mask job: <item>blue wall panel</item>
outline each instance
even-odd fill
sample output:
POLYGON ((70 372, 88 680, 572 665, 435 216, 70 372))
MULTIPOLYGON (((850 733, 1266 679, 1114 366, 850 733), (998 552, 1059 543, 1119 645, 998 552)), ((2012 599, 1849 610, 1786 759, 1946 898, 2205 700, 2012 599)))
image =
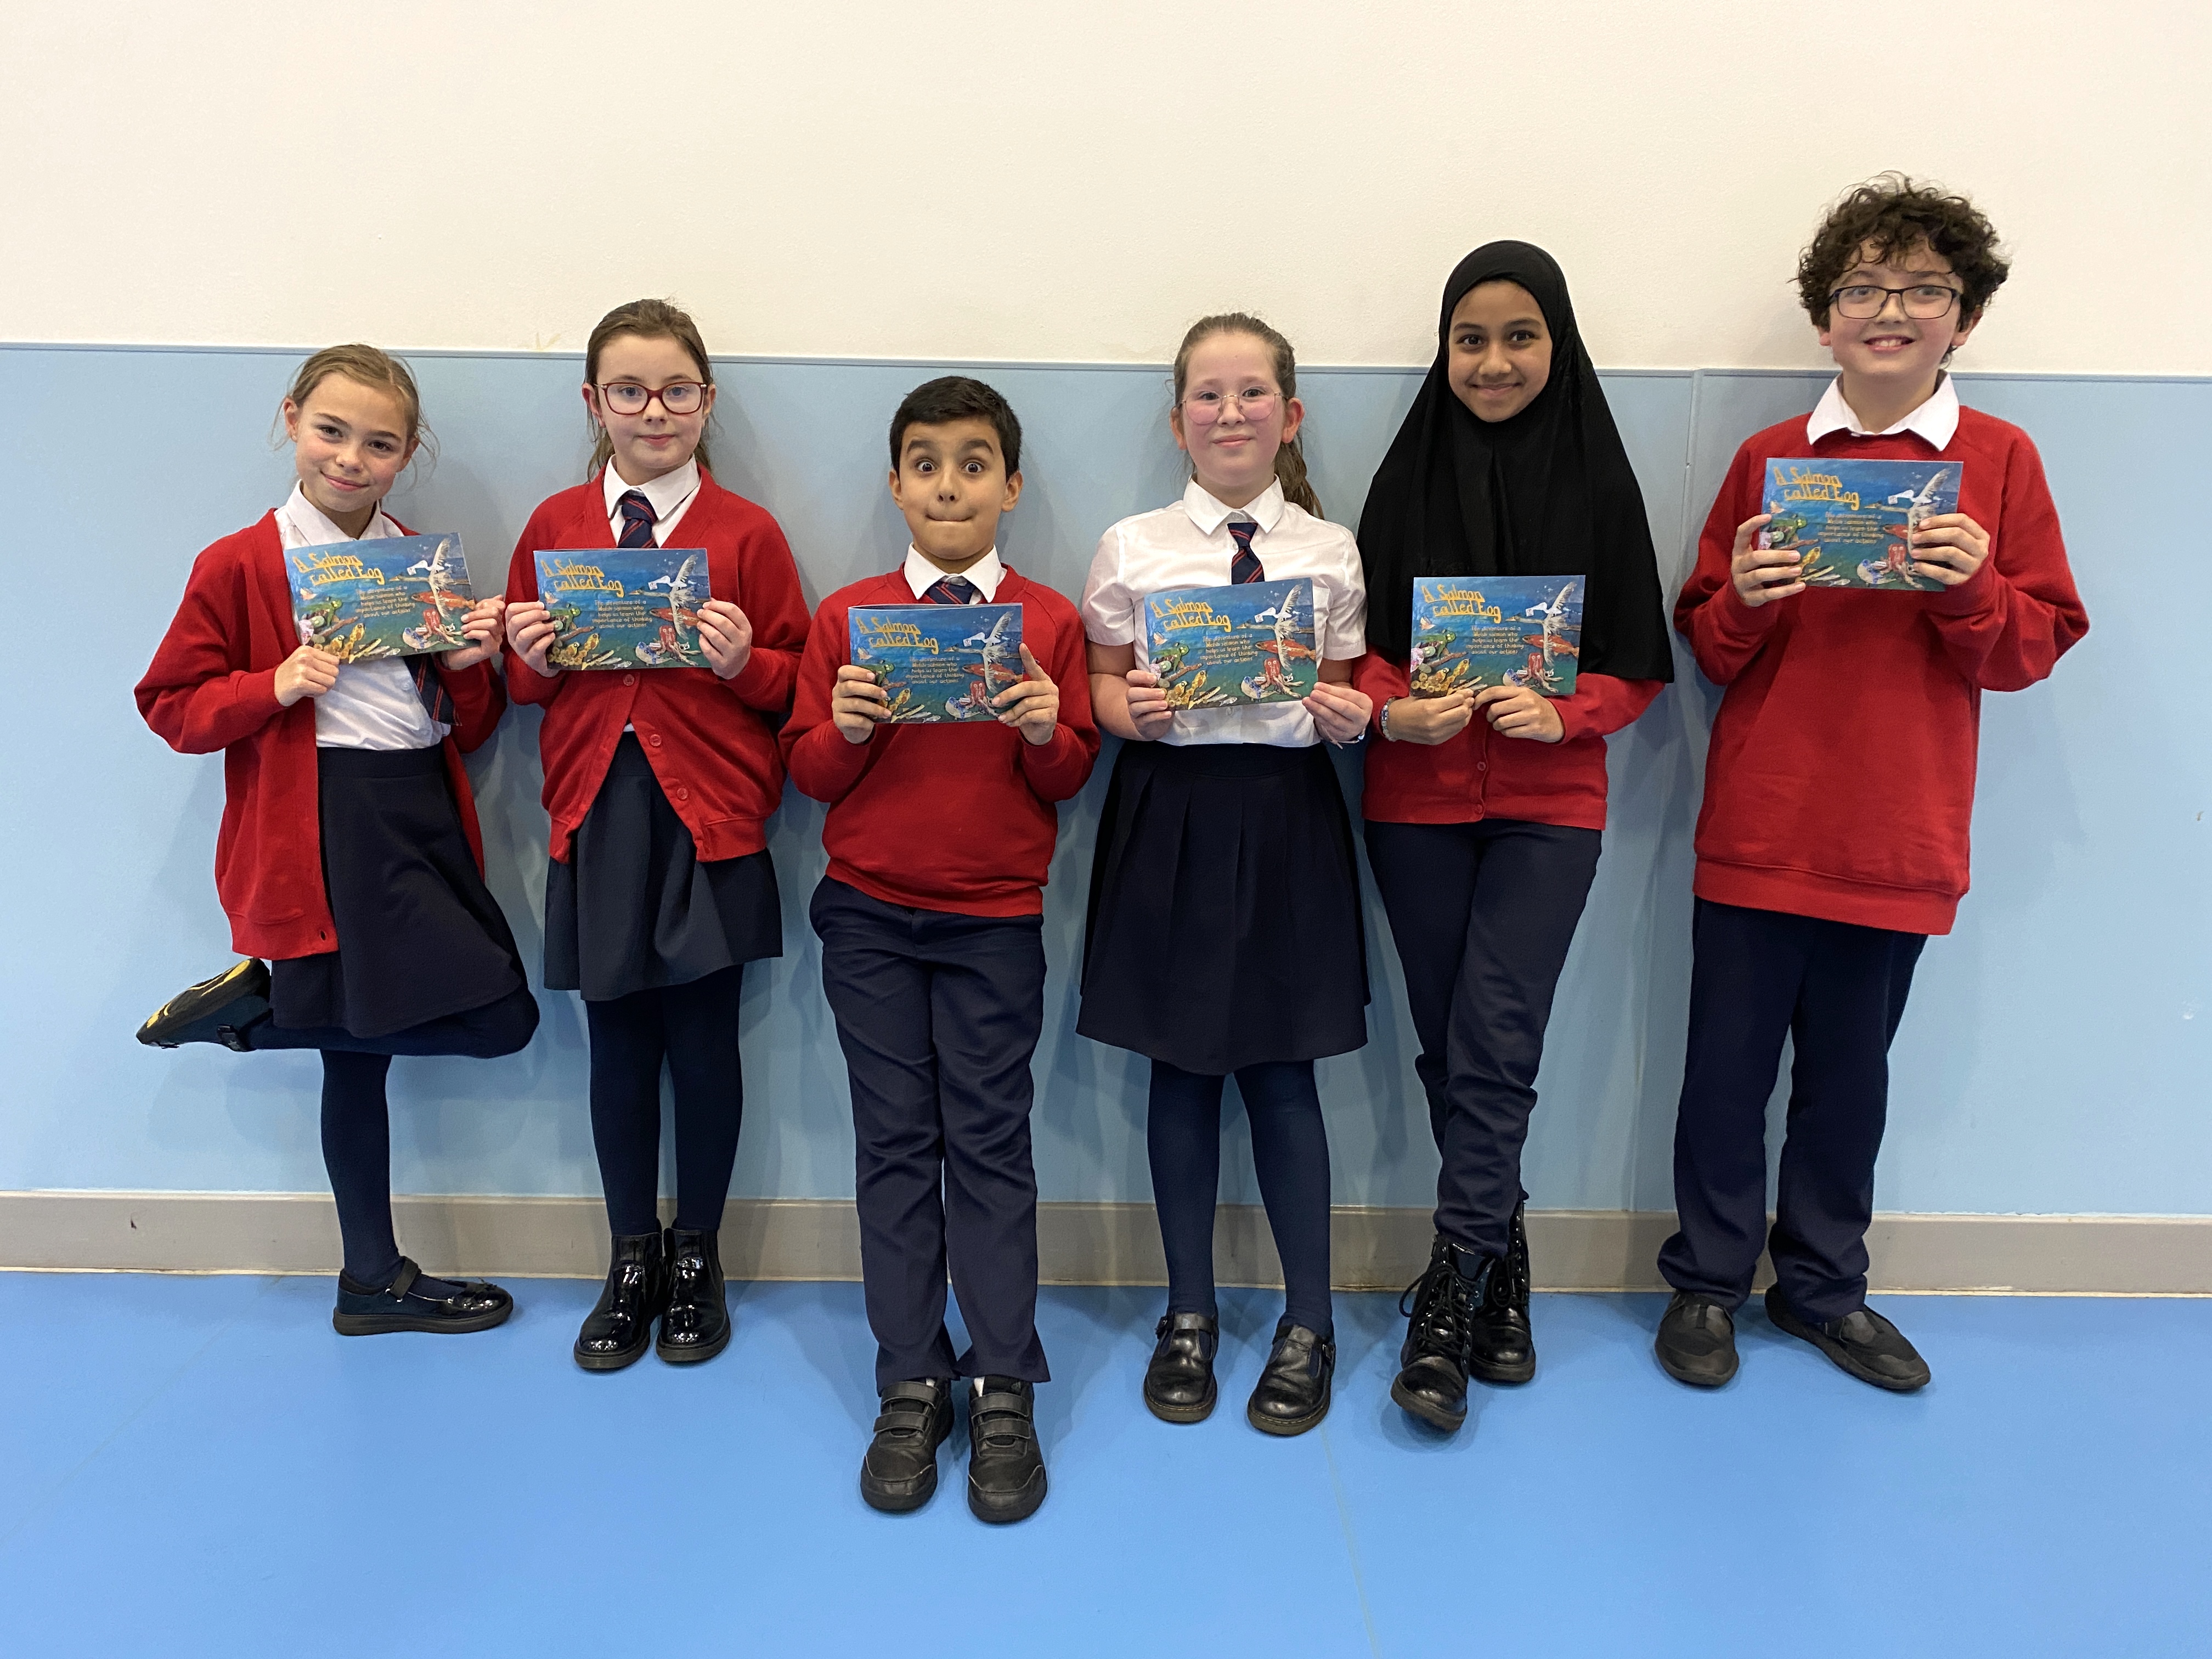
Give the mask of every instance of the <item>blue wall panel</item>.
MULTIPOLYGON (((2212 384, 1988 378, 1967 385, 1968 399, 2029 428, 2045 451, 2096 629, 2047 685, 1986 704, 1974 891, 1954 936, 1932 945, 1900 1040, 1882 1206, 1924 1211, 2212 1212, 2205 1028, 2212 1014, 2204 670, 2194 651, 2212 605, 2202 532, 2154 532, 2106 507, 2143 477, 2187 472, 2212 428, 2212 384)), ((295 1190, 320 1187, 313 1058, 139 1050, 129 1031, 165 994, 229 960, 210 873, 221 763, 173 756, 138 722, 128 694, 172 612, 192 553, 283 497, 290 466, 265 438, 294 358, 256 351, 0 350, 0 554, 22 590, 89 623, 90 648, 46 640, 0 664, 9 708, 0 829, 14 919, 0 1003, 0 1187, 295 1190)), ((1681 681, 1613 744, 1613 812, 1598 881, 1559 995, 1527 1170, 1534 1200, 1549 1206, 1662 1208, 1686 998, 1690 841, 1713 692, 1683 662, 1681 681)), ((882 486, 889 411, 932 366, 783 361, 726 363, 715 447, 723 479, 772 509, 789 534, 811 599, 896 560, 905 538, 882 486)), ((403 1191, 594 1193, 579 1005, 558 994, 533 1048, 505 1061, 402 1060, 395 1066, 395 1182, 403 1191)), ((1073 594, 1103 526, 1180 489, 1160 368, 1071 366, 988 368, 1025 420, 1027 493, 1002 542, 1011 562, 1073 594)), ((479 580, 496 579, 530 507, 578 476, 586 452, 574 357, 427 356, 416 362, 443 454, 393 505, 418 527, 460 529, 479 580)), ((792 793, 771 829, 788 915, 787 956, 751 973, 745 1006, 749 1114, 735 1184, 740 1195, 829 1196, 850 1191, 850 1124, 804 902, 820 870, 820 808, 792 793)), ((1038 1055, 1037 1163, 1047 1198, 1145 1198, 1141 1064, 1075 1036, 1071 976, 1103 769, 1066 809, 1048 899, 1048 1030, 1038 1055)), ((1609 374, 1607 386, 1641 478, 1671 588, 1736 440, 1812 401, 1817 377, 1710 372, 1609 374)), ((1340 1203, 1425 1204, 1434 1176, 1387 928, 1370 902, 1376 998, 1366 1050, 1323 1066, 1340 1203)), ((474 762, 493 884, 534 964, 545 847, 532 711, 519 711, 474 762)), ((1324 506, 1348 523, 1418 378, 1404 370, 1308 370, 1309 449, 1324 506)), ((1256 1196, 1239 1129, 1224 1193, 1256 1196)))

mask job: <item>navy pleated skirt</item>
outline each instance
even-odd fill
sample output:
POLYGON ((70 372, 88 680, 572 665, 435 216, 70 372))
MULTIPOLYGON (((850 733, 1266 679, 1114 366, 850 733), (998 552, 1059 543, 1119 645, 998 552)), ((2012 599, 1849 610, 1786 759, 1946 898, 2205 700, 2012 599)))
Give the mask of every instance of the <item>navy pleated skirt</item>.
POLYGON ((1322 748, 1243 744, 1171 745, 1134 742, 1121 745, 1103 813, 1091 890, 1078 1032, 1200 1074, 1224 1074, 1256 1062, 1311 1060, 1354 1050, 1366 1042, 1367 974, 1352 830, 1334 769, 1322 748))
POLYGON ((567 861, 550 860, 545 900, 545 987, 579 990, 587 1000, 610 1000, 642 990, 684 984, 741 963, 781 955, 781 896, 767 850, 734 859, 700 860, 691 834, 672 806, 634 732, 623 734, 592 807, 578 829, 567 861))
POLYGON ((319 807, 323 876, 339 945, 337 951, 272 962, 271 1008, 276 1024, 289 1028, 335 1026, 362 1038, 377 1037, 496 1002, 526 983, 513 935, 469 848, 440 745, 410 751, 318 748, 319 807))

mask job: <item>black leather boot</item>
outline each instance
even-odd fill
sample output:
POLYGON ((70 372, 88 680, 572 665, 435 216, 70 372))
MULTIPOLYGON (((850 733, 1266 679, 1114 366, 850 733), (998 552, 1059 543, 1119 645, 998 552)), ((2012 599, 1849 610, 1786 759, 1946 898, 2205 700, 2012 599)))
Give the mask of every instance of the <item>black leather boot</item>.
POLYGON ((655 1348, 661 1360, 678 1364, 702 1362, 716 1356, 727 1346, 732 1330, 727 1310, 725 1277, 719 1256, 718 1231, 671 1228, 665 1243, 671 1287, 655 1348))
POLYGON ((1486 1291, 1485 1263, 1492 1261, 1458 1249, 1442 1235, 1436 1236, 1427 1270, 1401 1297, 1400 1311, 1408 1316, 1408 1328, 1401 1350, 1401 1371, 1392 1384, 1391 1397, 1403 1410, 1446 1434, 1456 1431, 1465 1421, 1472 1322, 1486 1291))
POLYGON ((1218 1395, 1213 1365, 1218 1343, 1218 1322, 1214 1317, 1194 1311, 1164 1315, 1156 1328, 1157 1344, 1144 1379, 1144 1400, 1150 1412, 1170 1423, 1191 1424, 1204 1420, 1214 1408, 1218 1395))
POLYGON ((1484 1285, 1482 1298, 1474 1309, 1470 1330, 1468 1369, 1472 1376, 1489 1383, 1524 1384, 1535 1376, 1536 1360, 1528 1316, 1530 1274, 1524 1218, 1525 1206, 1517 1206, 1511 1219, 1508 1254, 1495 1262, 1484 1285))
POLYGON ((670 1284, 662 1234, 658 1231, 648 1234, 613 1237, 610 1273, 597 1304, 584 1322, 572 1350, 578 1365, 591 1371, 623 1369, 642 1357, 651 1340, 653 1322, 667 1305, 670 1284))
POLYGON ((863 1500, 878 1510, 897 1513, 917 1510, 933 1496, 938 1483, 937 1450, 951 1431, 954 1419, 951 1382, 945 1378, 896 1382, 880 1390, 880 1410, 860 1477, 863 1500))
POLYGON ((1248 1404, 1248 1422, 1263 1432, 1283 1437, 1299 1435, 1319 1424, 1328 1412, 1336 1345, 1303 1326, 1279 1328, 1267 1364, 1248 1404))
POLYGON ((970 1510, 981 1520, 994 1523, 1018 1522, 1031 1515, 1042 1504, 1048 1489, 1046 1471, 1034 1425, 1034 1386, 1028 1382, 1000 1376, 981 1378, 981 1392, 972 1392, 969 1423, 970 1447, 968 1496, 970 1510))

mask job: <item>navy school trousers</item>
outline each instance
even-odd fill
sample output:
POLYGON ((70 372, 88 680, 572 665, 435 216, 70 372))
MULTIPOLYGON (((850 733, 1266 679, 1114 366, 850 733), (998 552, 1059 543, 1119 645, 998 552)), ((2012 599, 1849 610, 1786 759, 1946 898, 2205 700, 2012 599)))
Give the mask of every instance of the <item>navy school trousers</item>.
POLYGON ((1864 1304, 1875 1166, 1886 1121, 1888 1048, 1901 1019, 1925 936, 1697 900, 1688 1045, 1674 1146, 1678 1231, 1662 1247, 1658 1264, 1669 1285, 1735 1309, 1748 1298, 1764 1234, 1781 1289, 1794 1312, 1815 1322, 1838 1319, 1864 1304), (1766 1232, 1765 1117, 1785 1034, 1795 1045, 1774 1225, 1766 1232))
POLYGON ((1419 824, 1370 821, 1365 828, 1370 862, 1403 968, 1408 1008, 1422 1049, 1415 1062, 1440 1156, 1437 1231, 1472 1251, 1501 1256, 1507 1249, 1512 1214, 1522 1199, 1522 1158, 1536 1098, 1534 1085, 1555 989, 1599 862, 1600 831, 1503 818, 1461 823, 1419 824))
POLYGON ((878 1343, 877 1383, 936 1377, 997 1376, 1037 1382, 1049 1378, 1035 1321, 1037 1279, 1036 1190, 1029 1121, 1033 1098, 1030 1060, 1042 1029, 1044 963, 1041 917, 984 917, 889 904, 827 876, 815 890, 809 915, 821 941, 823 984, 848 1067, 856 1144, 856 1188, 866 1313, 878 1343), (971 1345, 956 1358, 945 1324, 948 1269, 971 1345))

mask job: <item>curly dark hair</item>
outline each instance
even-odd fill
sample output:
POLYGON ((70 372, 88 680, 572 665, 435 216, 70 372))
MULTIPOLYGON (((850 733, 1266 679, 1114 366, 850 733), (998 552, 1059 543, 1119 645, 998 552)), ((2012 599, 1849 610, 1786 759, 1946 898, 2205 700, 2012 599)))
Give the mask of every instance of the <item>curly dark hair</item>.
POLYGON ((1827 326, 1830 295, 1844 274, 1869 257, 1878 263, 1923 244, 1948 263, 1963 284, 1958 325, 1962 327, 1978 318, 2010 272, 1992 222, 1966 198, 1892 171, 1856 186, 1832 207, 1802 254, 1796 275, 1801 300, 1817 327, 1827 326))

